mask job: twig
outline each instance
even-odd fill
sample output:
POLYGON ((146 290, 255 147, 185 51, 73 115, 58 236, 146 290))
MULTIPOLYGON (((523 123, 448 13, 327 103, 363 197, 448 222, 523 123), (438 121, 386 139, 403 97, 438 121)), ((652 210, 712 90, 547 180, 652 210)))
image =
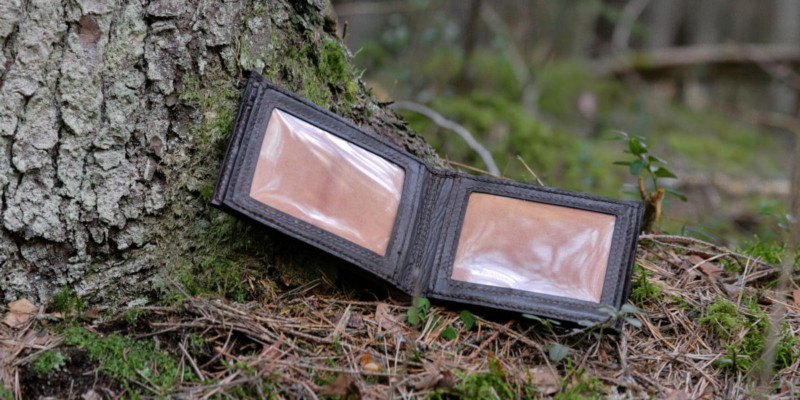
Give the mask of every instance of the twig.
POLYGON ((502 176, 495 175, 487 171, 467 165, 460 163, 448 160, 448 163, 457 167, 466 169, 483 174, 485 175, 503 179, 507 179, 502 176))
MULTIPOLYGON (((473 352, 467 359, 472 359, 476 357, 489 343, 498 338, 501 332, 502 331, 498 329, 488 338, 482 342, 480 346, 475 350, 473 352)), ((508 330, 509 327, 516 321, 510 320, 503 326, 504 330, 508 330)))
POLYGON ((178 344, 178 345, 180 349, 189 361, 194 371, 197 373, 200 380, 205 381, 205 377, 201 370, 198 367, 193 359, 181 343, 178 344))
POLYGON ((469 131, 459 124, 445 118, 440 114, 433 110, 421 104, 407 101, 397 101, 390 106, 394 109, 403 109, 419 113, 429 118, 437 125, 445 129, 451 130, 458 134, 463 139, 466 141, 470 148, 477 152, 486 166, 488 171, 494 175, 500 175, 500 171, 491 154, 486 148, 476 141, 469 131))
POLYGON ((527 165, 520 155, 517 155, 517 158, 524 166, 529 172, 536 180, 540 186, 545 186, 534 171, 527 165))

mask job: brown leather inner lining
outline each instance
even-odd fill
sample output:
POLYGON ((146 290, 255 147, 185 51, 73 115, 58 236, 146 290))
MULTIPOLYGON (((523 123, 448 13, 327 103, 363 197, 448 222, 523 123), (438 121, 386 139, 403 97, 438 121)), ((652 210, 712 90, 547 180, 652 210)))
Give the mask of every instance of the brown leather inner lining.
POLYGON ((328 231, 381 255, 385 253, 390 240, 401 197, 405 175, 404 170, 381 157, 303 121, 285 112, 275 109, 272 114, 263 140, 249 194, 253 199, 328 231))
POLYGON ((506 287, 582 300, 600 302, 616 218, 612 215, 482 193, 472 193, 469 198, 453 268, 452 279, 462 281, 500 287, 506 287))

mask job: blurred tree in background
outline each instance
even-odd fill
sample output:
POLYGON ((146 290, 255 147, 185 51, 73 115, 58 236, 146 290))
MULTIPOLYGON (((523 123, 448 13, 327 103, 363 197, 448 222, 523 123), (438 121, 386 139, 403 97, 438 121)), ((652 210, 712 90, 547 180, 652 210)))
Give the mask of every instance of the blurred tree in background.
MULTIPOLYGON (((424 104, 468 129, 491 152, 504 177, 534 181, 519 156, 549 185, 621 198, 639 198, 636 178, 627 169, 611 164, 628 156, 622 143, 604 140, 616 130, 646 138, 651 151, 669 162, 668 168, 680 179, 659 179, 660 185, 688 196, 688 203, 673 196, 665 196, 661 228, 664 232, 691 234, 722 242, 752 241, 755 234, 766 240, 778 238, 777 220, 769 214, 784 215, 791 186, 793 157, 800 128, 798 105, 800 45, 800 2, 792 0, 712 0, 699 2, 680 0, 463 1, 457 0, 367 1, 333 0, 333 11, 365 80, 379 99, 386 101, 406 100, 424 104)), ((449 160, 485 170, 485 164, 467 144, 423 115, 403 110, 413 127, 449 160)))

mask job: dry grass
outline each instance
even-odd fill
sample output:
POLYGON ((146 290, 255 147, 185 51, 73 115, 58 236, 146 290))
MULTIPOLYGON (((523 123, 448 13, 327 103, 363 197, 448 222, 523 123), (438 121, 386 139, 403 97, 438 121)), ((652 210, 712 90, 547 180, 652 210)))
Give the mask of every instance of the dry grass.
MULTIPOLYGON (((748 363, 759 364, 751 354, 739 353, 735 364, 729 362, 732 348, 748 349, 770 305, 780 303, 786 307, 784 334, 796 356, 773 375, 769 398, 800 397, 800 356, 796 337, 800 331, 800 309, 792 298, 786 300, 766 287, 775 280, 777 267, 694 239, 669 236, 643 236, 636 263, 642 268, 634 279, 637 296, 637 304, 647 312, 639 318, 642 328, 626 325, 619 335, 604 332, 599 338, 556 326, 554 331, 535 321, 523 318, 491 320, 480 318, 472 329, 467 331, 457 309, 430 308, 421 323, 413 327, 404 320, 409 304, 391 301, 357 301, 346 296, 315 293, 312 285, 278 295, 263 303, 240 304, 209 297, 186 297, 171 307, 147 307, 148 317, 132 326, 122 323, 123 317, 113 318, 92 329, 104 335, 119 329, 141 341, 157 341, 161 349, 167 349, 194 378, 182 371, 171 386, 157 387, 144 375, 130 381, 143 397, 205 398, 246 397, 308 398, 315 399, 331 396, 377 399, 438 396, 497 398, 555 397, 560 398, 749 398, 756 395, 757 367, 745 368, 748 363), (721 301, 729 303, 742 323, 727 331, 708 308, 721 301), (571 348, 566 358, 558 362, 551 360, 547 351, 557 343, 571 348), (723 260, 741 269, 737 275, 718 267, 723 260), (450 326, 458 336, 452 340, 442 337, 442 332, 450 326)), ((6 363, 6 370, 16 377, 34 352, 58 345, 58 339, 34 343, 6 363)), ((23 330, 0 330, 0 354, 4 343, 18 344, 29 330, 42 328, 33 320, 23 330)), ((118 382, 95 387, 96 393, 111 397, 124 391, 118 382)), ((27 389, 17 377, 9 389, 23 397, 27 389)), ((85 366, 88 374, 97 366, 85 366)))

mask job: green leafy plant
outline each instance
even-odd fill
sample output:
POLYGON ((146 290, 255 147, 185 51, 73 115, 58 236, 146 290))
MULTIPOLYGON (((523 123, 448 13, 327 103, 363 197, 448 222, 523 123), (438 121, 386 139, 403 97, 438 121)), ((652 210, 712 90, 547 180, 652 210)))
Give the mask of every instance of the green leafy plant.
POLYGON ((488 361, 489 372, 466 374, 457 370, 455 372, 460 378, 455 386, 449 389, 441 389, 430 393, 430 399, 436 400, 453 399, 467 399, 484 400, 511 399, 516 398, 514 389, 507 379, 506 374, 499 362, 492 357, 488 361))
POLYGON ((642 232, 650 232, 653 227, 660 225, 661 205, 665 192, 673 195, 684 201, 688 201, 684 195, 669 188, 659 187, 659 179, 666 178, 678 178, 672 172, 665 167, 667 161, 650 153, 644 138, 636 135, 632 135, 619 131, 613 131, 619 135, 613 139, 627 142, 627 148, 623 151, 635 158, 631 161, 622 160, 613 162, 614 164, 628 166, 631 174, 638 177, 638 187, 640 195, 645 204, 645 209, 642 226, 642 232), (643 173, 648 174, 652 181, 653 191, 648 194, 644 184, 643 173))
POLYGON ((549 358, 553 361, 558 362, 564 359, 568 355, 569 349, 568 347, 558 343, 557 343, 551 347, 548 354, 549 358))
MULTIPOLYGON (((637 328, 642 328, 642 323, 633 315, 638 314, 646 314, 643 310, 630 304, 625 304, 618 310, 609 306, 605 306, 598 309, 599 311, 610 315, 607 319, 598 322, 590 321, 579 321, 578 323, 583 328, 572 328, 572 335, 582 334, 575 344, 579 343, 590 335, 598 341, 601 337, 603 330, 608 329, 619 330, 616 326, 619 321, 624 321, 637 328)), ((562 344, 556 342, 549 350, 549 358, 553 361, 557 362, 563 360, 569 354, 569 348, 562 344)), ((526 317, 536 320, 543 320, 538 317, 532 316, 525 314, 526 317)), ((556 321, 550 321, 551 323, 556 321)))
POLYGON ((652 273, 649 271, 642 268, 636 263, 634 270, 635 279, 632 283, 632 289, 630 297, 632 302, 637 304, 641 304, 648 300, 659 302, 663 300, 663 295, 659 287, 651 282, 647 279, 652 273))
POLYGON ((561 324, 557 321, 548 319, 549 318, 543 318, 530 314, 523 314, 521 315, 525 318, 534 320, 540 323, 547 329, 552 332, 554 328, 554 326, 560 325, 561 324))
MULTIPOLYGON (((613 131, 619 135, 614 139, 627 142, 628 147, 624 152, 634 156, 634 161, 615 161, 614 164, 628 166, 631 174, 635 176, 641 176, 642 172, 646 172, 651 178, 654 190, 659 190, 658 178, 678 178, 664 166, 668 164, 666 160, 650 153, 645 141, 645 138, 637 135, 630 135, 621 131, 613 131)), ((684 201, 688 199, 682 194, 668 188, 663 188, 666 192, 674 195, 684 201)))
POLYGON ((775 210, 768 205, 763 205, 759 207, 760 209, 759 214, 769 216, 775 218, 777 225, 777 227, 786 232, 790 231, 789 226, 798 222, 796 217, 789 213, 782 213, 775 210))
POLYGON ((460 314, 460 318, 464 324, 464 328, 469 331, 475 325, 476 321, 475 317, 467 310, 463 310, 460 314))
POLYGON ((46 374, 54 370, 60 370, 65 366, 67 357, 63 355, 60 351, 54 350, 47 350, 38 355, 32 362, 33 369, 40 374, 46 374))
POLYGON ((440 332, 440 336, 448 340, 452 340, 456 338, 457 334, 454 328, 452 327, 447 327, 440 332))
POLYGON ((621 320, 637 328, 642 328, 642 323, 633 315, 638 314, 642 315, 646 314, 643 310, 633 305, 626 303, 618 310, 610 306, 604 306, 598 309, 598 311, 608 314, 608 318, 600 322, 588 321, 584 320, 577 323, 584 328, 573 328, 573 333, 577 334, 580 333, 584 334, 581 340, 587 336, 591 335, 596 339, 600 339, 600 333, 605 329, 619 330, 615 325, 621 320))
POLYGON ((408 319, 409 323, 415 325, 419 323, 425 319, 428 312, 430 308, 430 303, 428 299, 424 298, 414 298, 412 303, 412 307, 407 311, 408 319))

